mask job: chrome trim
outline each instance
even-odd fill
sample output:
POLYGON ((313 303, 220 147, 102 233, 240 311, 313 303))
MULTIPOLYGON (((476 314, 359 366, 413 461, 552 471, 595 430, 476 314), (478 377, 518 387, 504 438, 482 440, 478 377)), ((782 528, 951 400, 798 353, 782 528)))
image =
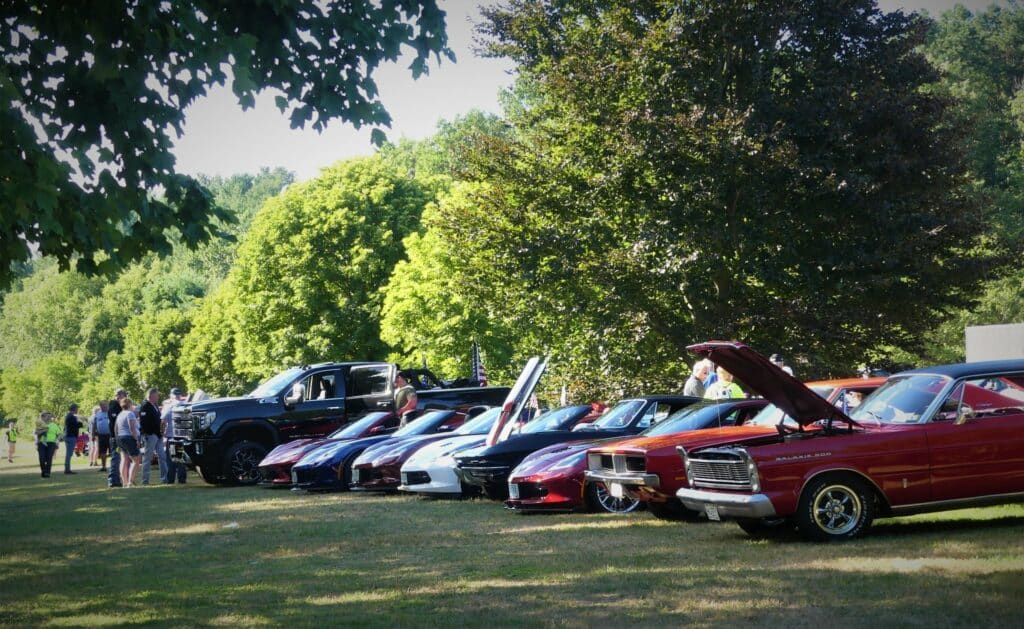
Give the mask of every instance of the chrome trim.
POLYGON ((700 450, 693 455, 686 454, 684 461, 688 482, 691 487, 701 486, 706 488, 745 491, 760 491, 759 480, 756 475, 756 468, 751 457, 744 448, 734 447, 719 447, 700 450), (705 465, 713 465, 718 464, 723 466, 741 467, 746 479, 732 480, 717 479, 701 480, 699 472, 694 473, 690 472, 695 463, 705 465), (711 459, 701 458, 701 454, 716 453, 734 456, 735 460, 711 459))
POLYGON ((880 500, 886 505, 888 505, 888 496, 884 493, 879 485, 862 471, 854 468, 846 467, 831 467, 833 468, 821 469, 816 471, 804 480, 796 496, 802 496, 807 486, 815 479, 823 475, 833 473, 847 473, 855 475, 862 480, 868 482, 875 491, 880 500))
POLYGON ((637 472, 618 472, 603 470, 591 470, 585 471, 585 477, 589 480, 597 481, 607 483, 613 482, 625 485, 638 486, 644 486, 654 488, 658 488, 660 484, 660 479, 657 474, 652 474, 637 472))
POLYGON ((687 488, 683 488, 676 491, 676 496, 687 508, 704 514, 706 505, 715 506, 718 510, 719 515, 725 518, 749 518, 756 519, 777 517, 774 507, 769 498, 763 494, 736 494, 687 488))
POLYGON ((1024 502, 1024 492, 1013 492, 1015 493, 997 494, 977 497, 956 499, 911 504, 890 508, 891 514, 895 516, 914 515, 912 514, 971 508, 1019 502, 1024 502))

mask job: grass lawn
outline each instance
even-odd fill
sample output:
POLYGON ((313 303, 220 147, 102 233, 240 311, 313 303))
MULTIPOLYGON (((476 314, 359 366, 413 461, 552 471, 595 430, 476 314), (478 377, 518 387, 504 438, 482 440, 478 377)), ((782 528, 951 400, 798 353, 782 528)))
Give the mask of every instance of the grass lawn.
POLYGON ((23 442, 14 465, 0 460, 0 626, 80 626, 145 624, 187 626, 485 625, 490 626, 552 625, 585 626, 724 624, 779 626, 1021 626, 1024 619, 1024 505, 880 521, 864 539, 841 545, 815 545, 797 540, 751 541, 733 524, 687 524, 660 522, 643 512, 624 516, 582 515, 520 516, 487 501, 436 501, 409 497, 354 494, 308 495, 256 488, 216 488, 190 475, 189 484, 108 490, 101 475, 83 459, 75 460, 76 475, 62 475, 62 452, 58 452, 53 478, 40 479, 33 451, 23 442))

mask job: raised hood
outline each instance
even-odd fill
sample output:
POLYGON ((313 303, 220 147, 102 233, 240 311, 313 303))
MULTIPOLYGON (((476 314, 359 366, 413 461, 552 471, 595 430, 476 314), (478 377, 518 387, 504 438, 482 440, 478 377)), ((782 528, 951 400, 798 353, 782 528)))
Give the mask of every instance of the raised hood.
POLYGON ((535 356, 530 358, 505 400, 503 404, 501 413, 489 432, 485 441, 486 445, 493 445, 508 438, 516 419, 528 402, 547 366, 547 359, 535 356))
POLYGON ((853 420, 829 402, 816 394, 798 380, 773 364, 765 357, 740 342, 710 341, 689 346, 688 349, 724 368, 731 373, 751 391, 770 401, 801 425, 806 425, 821 420, 830 420, 856 424, 853 420))

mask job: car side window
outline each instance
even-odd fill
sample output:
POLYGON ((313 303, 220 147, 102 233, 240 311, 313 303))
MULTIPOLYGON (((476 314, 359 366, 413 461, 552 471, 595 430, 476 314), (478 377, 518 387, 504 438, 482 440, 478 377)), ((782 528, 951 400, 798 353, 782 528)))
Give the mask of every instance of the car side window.
POLYGON ((370 395, 382 395, 388 393, 389 389, 389 368, 386 366, 375 366, 373 367, 363 367, 353 368, 350 372, 350 379, 351 383, 350 392, 350 396, 354 397, 370 395))
POLYGON ((958 384, 937 411, 933 420, 937 422, 954 421, 961 423, 969 420, 1016 414, 1024 414, 1024 374, 1006 374, 966 380, 958 384))
POLYGON ((310 400, 330 400, 344 397, 344 389, 339 378, 337 371, 328 371, 313 374, 310 378, 309 386, 306 389, 310 400))

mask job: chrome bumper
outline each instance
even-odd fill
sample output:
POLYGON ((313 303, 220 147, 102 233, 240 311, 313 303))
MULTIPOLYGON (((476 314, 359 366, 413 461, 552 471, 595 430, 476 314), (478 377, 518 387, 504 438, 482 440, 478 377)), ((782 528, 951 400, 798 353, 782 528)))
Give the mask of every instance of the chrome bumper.
POLYGON ((603 470, 588 470, 584 473, 587 480, 602 482, 606 484, 611 483, 617 483, 622 485, 637 486, 644 486, 654 488, 658 488, 660 484, 660 479, 656 474, 652 474, 637 472, 618 472, 603 470))
POLYGON ((712 506, 717 508, 718 514, 725 518, 748 518, 755 519, 776 517, 775 509, 768 497, 763 494, 736 494, 687 488, 682 488, 677 491, 676 495, 687 508, 704 514, 706 506, 712 506))

